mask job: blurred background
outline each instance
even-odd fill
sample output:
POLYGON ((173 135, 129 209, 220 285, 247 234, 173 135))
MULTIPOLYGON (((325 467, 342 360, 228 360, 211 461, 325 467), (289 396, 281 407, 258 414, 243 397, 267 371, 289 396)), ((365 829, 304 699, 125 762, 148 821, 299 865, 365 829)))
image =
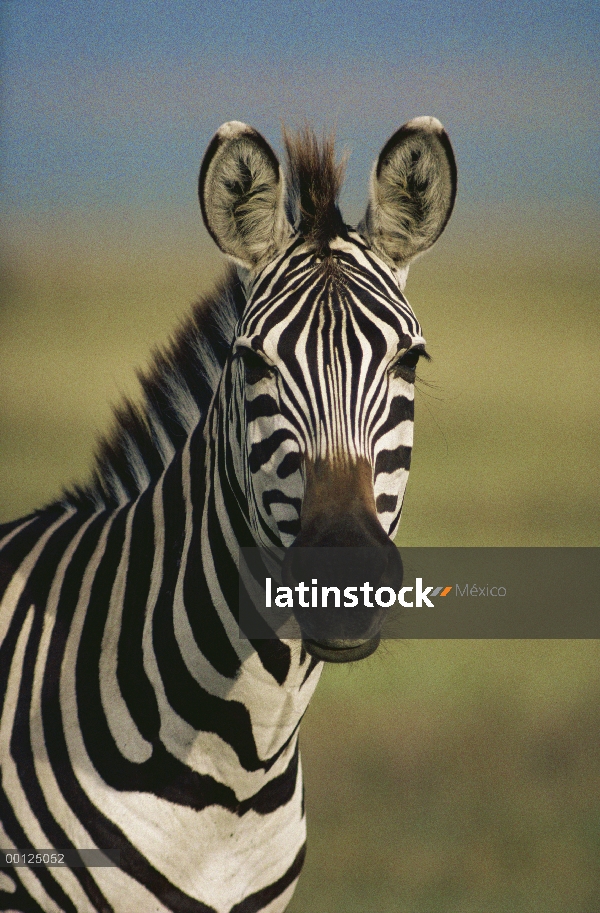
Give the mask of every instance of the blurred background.
MULTIPOLYGON (((252 123, 281 152, 280 126, 311 122, 318 131, 335 129, 338 149, 351 152, 341 206, 348 221, 356 223, 364 211, 370 165, 394 129, 413 116, 430 113, 444 122, 454 146, 459 170, 459 193, 452 221, 433 251, 412 266, 406 292, 423 326, 434 362, 423 366, 416 396, 416 443, 398 544, 420 546, 598 546, 598 347, 598 5, 594 2, 454 0, 366 0, 352 6, 336 0, 322 2, 105 0, 0 0, 1 79, 0 523, 39 506, 88 474, 97 438, 110 426, 112 406, 125 394, 137 396, 136 368, 147 366, 199 294, 209 289, 224 265, 202 226, 195 191, 203 151, 220 123, 234 118, 252 123)), ((309 855, 290 913, 478 913, 596 913, 600 908, 600 650, 595 642, 415 642, 385 644, 374 657, 350 669, 327 668, 302 731, 309 826, 309 855)))

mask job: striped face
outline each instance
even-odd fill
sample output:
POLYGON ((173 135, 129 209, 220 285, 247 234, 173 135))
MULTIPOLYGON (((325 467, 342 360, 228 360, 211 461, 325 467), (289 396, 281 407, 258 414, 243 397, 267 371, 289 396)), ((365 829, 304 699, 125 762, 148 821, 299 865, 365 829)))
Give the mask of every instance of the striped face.
POLYGON ((322 261, 303 244, 297 242, 259 275, 252 289, 233 349, 233 381, 239 412, 245 416, 246 484, 251 523, 258 541, 290 546, 300 533, 307 485, 317 468, 329 477, 329 484, 321 485, 319 499, 324 510, 329 495, 333 500, 331 512, 340 510, 335 480, 340 478, 373 508, 387 537, 397 532, 409 468, 413 436, 414 376, 417 359, 424 354, 424 340, 419 325, 400 288, 398 274, 371 251, 358 233, 349 231, 348 238, 331 241, 329 260, 322 261))
MULTIPOLYGON (((343 168, 335 163, 332 142, 320 144, 310 130, 287 142, 289 192, 275 153, 260 134, 238 121, 223 125, 210 144, 202 164, 199 185, 200 202, 207 229, 223 251, 242 267, 248 298, 236 334, 220 403, 226 414, 226 435, 256 543, 283 545, 282 580, 302 586, 307 579, 332 581, 353 547, 351 572, 359 579, 399 589, 403 564, 391 540, 398 528, 412 451, 415 368, 419 357, 426 357, 421 329, 402 292, 410 261, 430 247, 443 231, 453 207, 457 173, 450 143, 441 124, 433 118, 417 118, 402 126, 384 146, 372 173, 368 208, 356 232, 344 225, 337 204, 343 168), (346 558, 336 559, 332 550, 341 546, 346 558)), ((356 627, 343 617, 326 631, 318 627, 304 603, 294 609, 307 650, 316 658, 339 662, 363 658, 377 648, 383 614, 366 601, 356 627)))

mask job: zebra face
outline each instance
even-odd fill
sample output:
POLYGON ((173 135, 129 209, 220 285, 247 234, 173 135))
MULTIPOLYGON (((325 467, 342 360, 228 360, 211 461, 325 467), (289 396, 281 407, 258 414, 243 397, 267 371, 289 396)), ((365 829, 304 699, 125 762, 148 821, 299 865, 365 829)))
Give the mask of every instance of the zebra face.
MULTIPOLYGON (((396 534, 408 475, 413 437, 414 378, 417 361, 426 355, 423 334, 392 270, 372 252, 358 234, 350 231, 346 239, 332 239, 330 258, 323 262, 305 243, 296 243, 261 274, 253 289, 233 349, 235 384, 245 419, 246 479, 253 525, 258 537, 287 546, 294 544, 302 529, 305 540, 309 513, 315 526, 315 490, 325 516, 348 515, 347 491, 366 508, 389 538, 396 534), (282 288, 273 301, 273 280, 282 288)), ((345 544, 329 530, 322 530, 318 543, 345 544)))
MULTIPOLYGON (((238 428, 239 476, 248 504, 248 519, 258 544, 288 547, 283 570, 289 581, 334 575, 330 549, 342 547, 376 550, 354 573, 379 585, 401 586, 402 564, 392 541, 398 528, 412 451, 415 371, 419 358, 427 357, 422 331, 403 293, 409 261, 434 243, 449 218, 455 195, 455 166, 450 144, 439 122, 427 117, 408 123, 386 144, 374 168, 368 211, 357 231, 344 225, 335 202, 342 176, 328 145, 322 150, 308 133, 295 145, 287 141, 291 189, 286 200, 283 180, 276 157, 261 136, 236 122, 223 126, 207 150, 200 177, 200 197, 206 225, 223 250, 240 264, 248 301, 236 332, 228 369, 231 373, 231 426, 238 428)), ((314 639, 308 612, 299 618, 309 653, 333 661, 361 658, 376 649, 383 611, 367 612, 351 635, 344 628, 314 639)))

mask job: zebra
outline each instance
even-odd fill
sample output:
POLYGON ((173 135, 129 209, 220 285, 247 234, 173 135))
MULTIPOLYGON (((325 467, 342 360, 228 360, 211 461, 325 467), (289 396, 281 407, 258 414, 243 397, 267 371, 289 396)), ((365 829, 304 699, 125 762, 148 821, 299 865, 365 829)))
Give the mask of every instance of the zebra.
POLYGON ((118 865, 0 868, 1 910, 134 913, 279 913, 289 904, 305 857, 306 829, 298 729, 325 662, 349 662, 374 652, 379 633, 361 640, 257 639, 240 637, 237 617, 240 547, 283 547, 285 565, 306 546, 364 545, 380 549, 382 568, 401 573, 393 540, 399 524, 411 456, 415 373, 419 359, 428 357, 421 328, 403 293, 410 262, 434 244, 451 216, 456 190, 456 163, 447 133, 436 118, 420 117, 405 123, 385 144, 373 168, 365 217, 355 229, 343 222, 338 203, 344 172, 329 137, 318 138, 309 127, 285 136, 286 171, 261 133, 238 121, 224 123, 207 147, 199 175, 200 206, 207 230, 230 262, 226 277, 212 295, 198 302, 192 316, 142 380, 142 405, 125 402, 117 411, 115 429, 101 443, 91 480, 26 517, 0 527, 0 844, 3 849, 94 849, 118 852, 118 865))

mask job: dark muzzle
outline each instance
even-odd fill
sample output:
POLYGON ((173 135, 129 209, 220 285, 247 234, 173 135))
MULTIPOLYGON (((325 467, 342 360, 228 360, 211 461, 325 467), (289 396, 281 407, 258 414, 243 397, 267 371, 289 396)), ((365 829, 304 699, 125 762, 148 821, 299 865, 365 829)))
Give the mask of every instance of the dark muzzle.
POLYGON ((371 468, 365 460, 341 470, 325 464, 309 467, 302 510, 300 534, 286 553, 283 565, 283 582, 297 590, 294 613, 301 629, 305 647, 312 656, 331 662, 346 662, 361 659, 373 653, 379 644, 381 628, 393 596, 402 585, 403 571, 400 555, 380 524, 375 510, 371 468))

